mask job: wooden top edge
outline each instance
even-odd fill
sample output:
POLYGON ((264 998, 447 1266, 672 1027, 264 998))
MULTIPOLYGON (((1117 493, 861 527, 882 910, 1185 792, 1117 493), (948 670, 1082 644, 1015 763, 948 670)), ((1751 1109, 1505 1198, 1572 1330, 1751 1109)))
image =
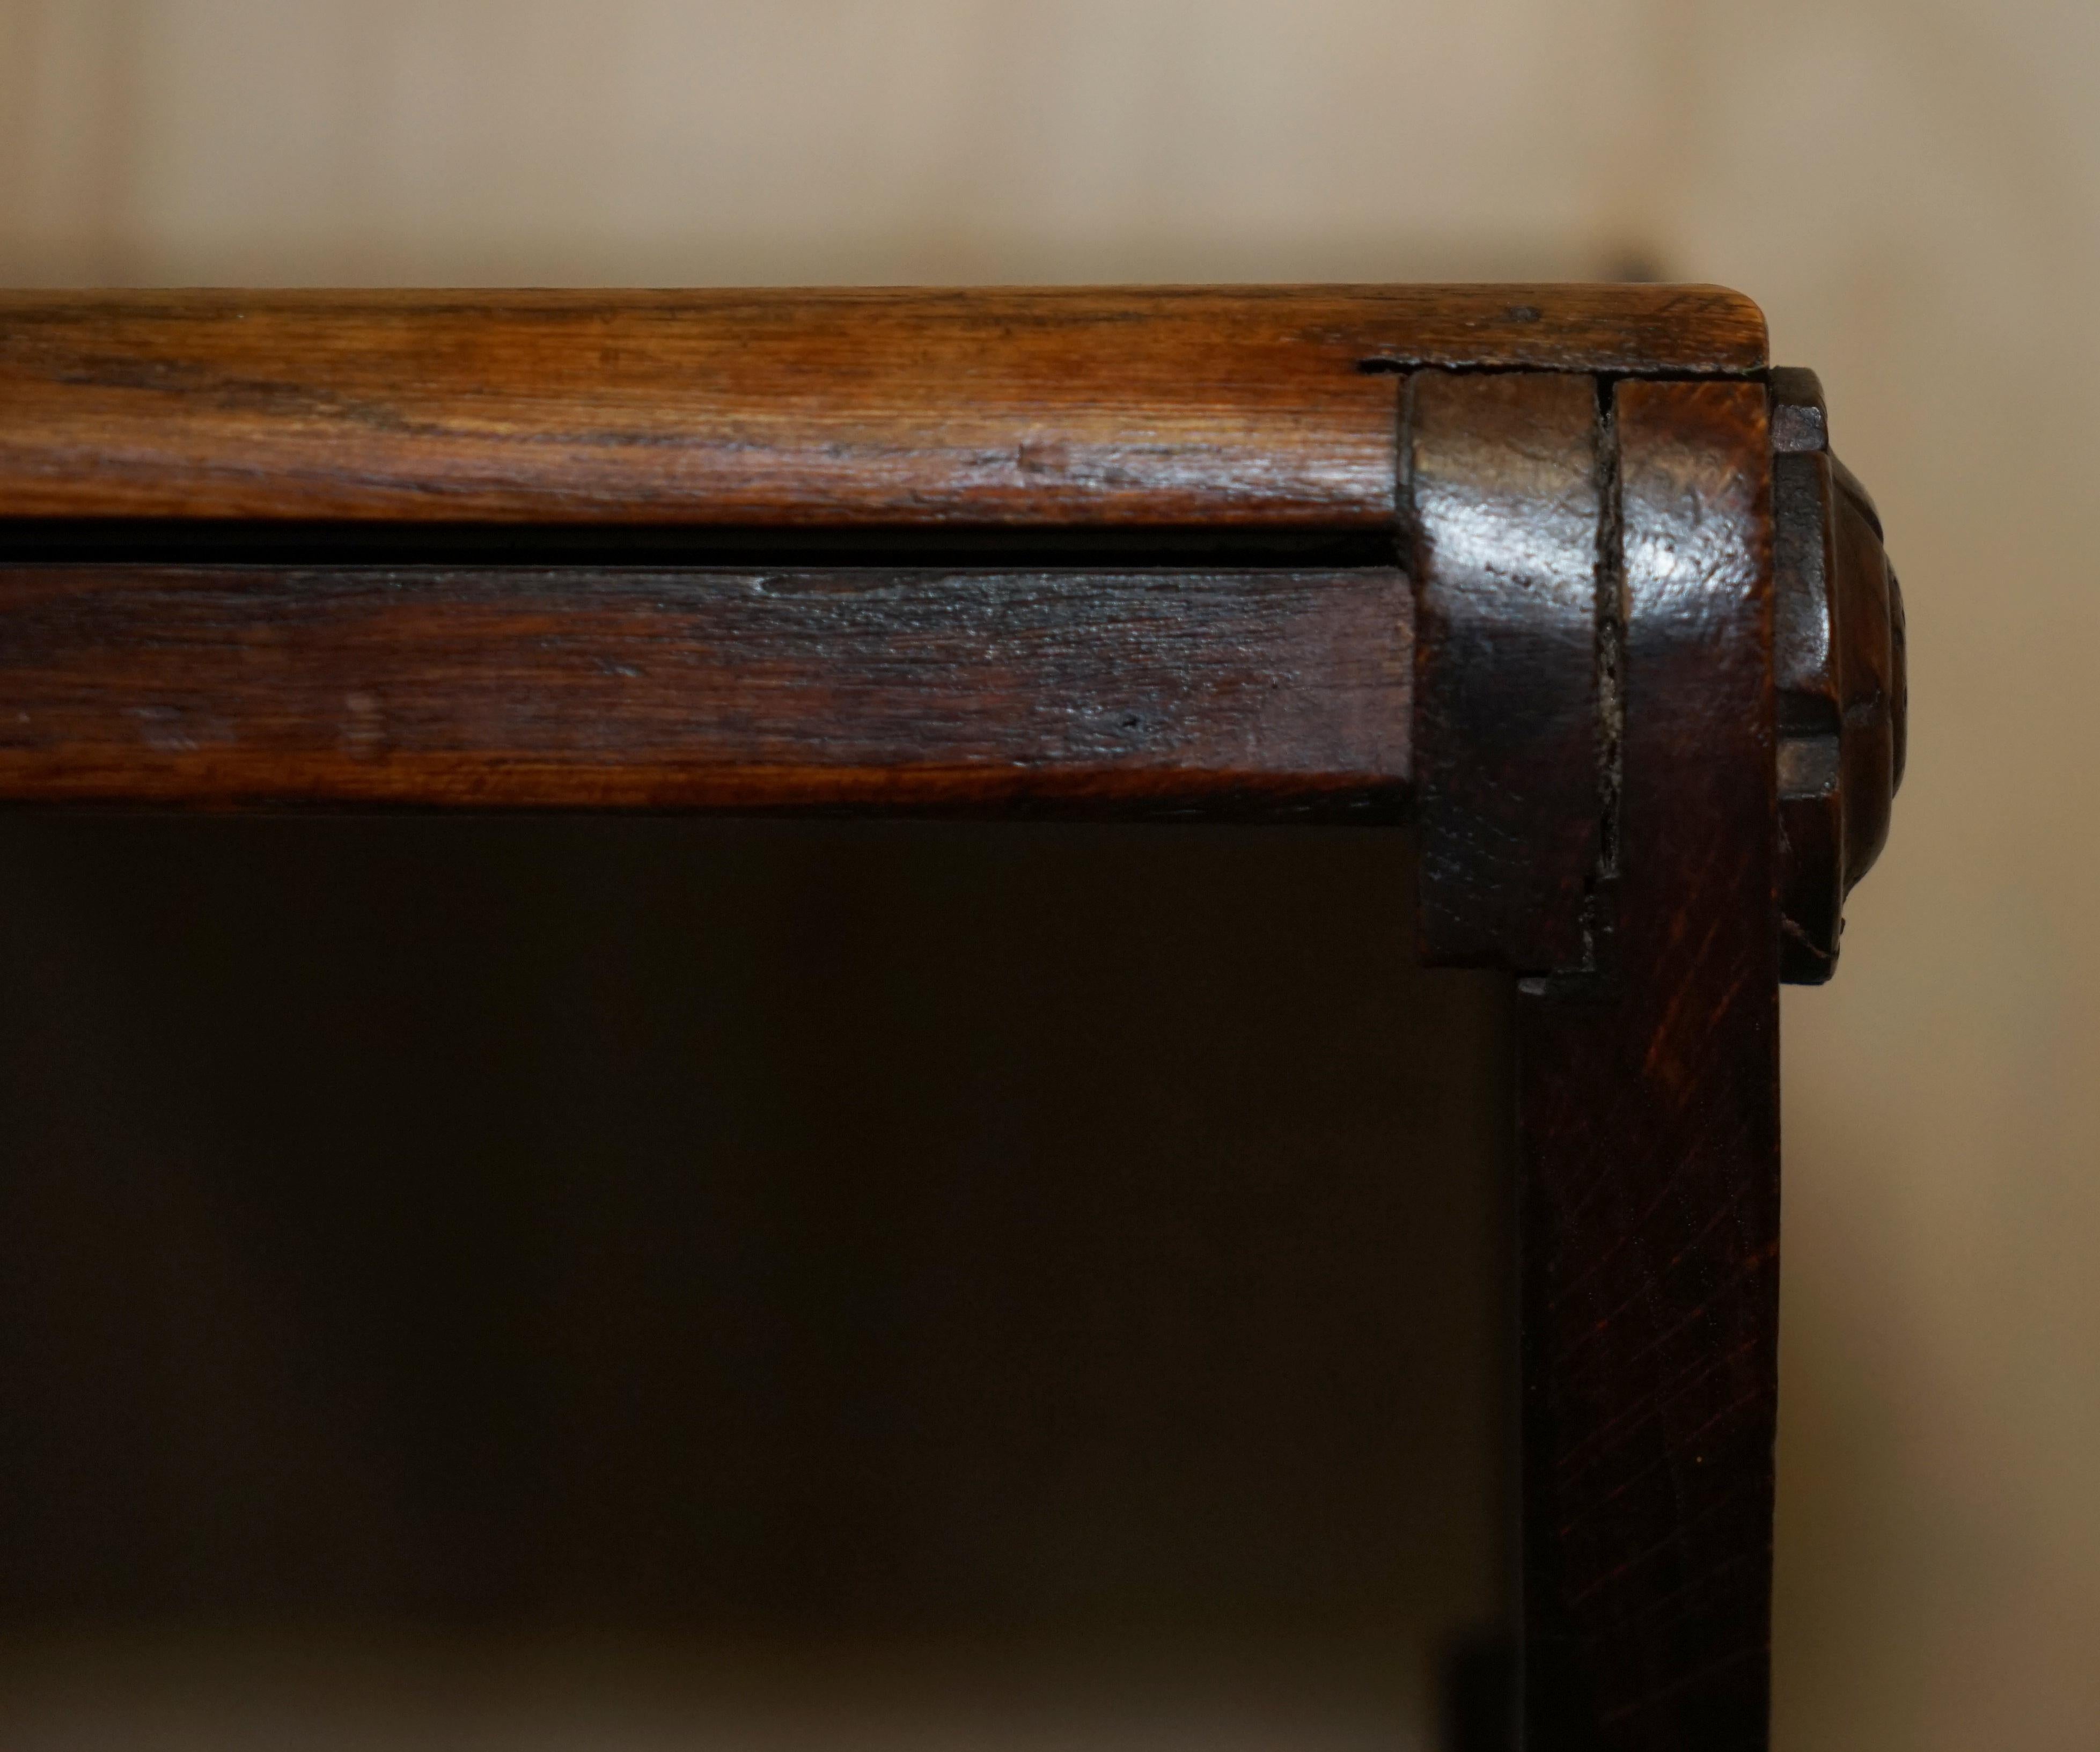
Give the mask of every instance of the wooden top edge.
POLYGON ((0 289, 0 321, 67 323, 96 316, 210 321, 237 315, 391 319, 468 316, 580 320, 627 314, 779 314, 797 307, 838 315, 996 318, 1004 313, 1105 320, 1226 313, 1273 316, 1278 306, 1300 307, 1308 316, 1352 316, 1367 324, 1410 320, 1419 326, 1415 346, 1403 331, 1392 335, 1388 355, 1396 362, 1451 366, 1564 363, 1572 349, 1608 369, 1615 343, 1626 369, 1675 368, 1694 373, 1747 373, 1767 368, 1768 338, 1763 312, 1748 296, 1716 284, 1575 282, 1141 284, 944 286, 911 285, 650 288, 241 288, 238 287, 0 289))
POLYGON ((629 290, 152 290, 0 293, 0 518, 845 526, 885 523, 1252 525, 1351 529, 1388 526, 1395 510, 1396 373, 1419 366, 1744 377, 1766 365, 1764 319, 1741 295, 1707 285, 1464 285, 629 290))
POLYGON ((474 305, 501 302, 545 305, 707 301, 801 302, 1032 299, 1087 301, 1103 298, 1248 302, 1361 298, 1429 303, 1473 300, 1496 305, 1518 293, 1545 299, 1603 300, 1635 308, 1673 304, 1688 293, 1755 309, 1745 295, 1716 283, 1612 280, 1490 280, 1484 281, 1004 282, 556 286, 528 285, 240 285, 233 284, 0 288, 0 302, 61 305, 83 302, 148 305, 174 302, 474 305))

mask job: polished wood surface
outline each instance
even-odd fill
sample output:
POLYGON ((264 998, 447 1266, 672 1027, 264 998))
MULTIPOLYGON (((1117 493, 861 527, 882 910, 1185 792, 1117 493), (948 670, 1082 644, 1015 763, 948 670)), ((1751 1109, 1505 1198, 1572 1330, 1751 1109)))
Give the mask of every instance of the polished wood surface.
POLYGON ((1596 377, 1583 373, 1458 373, 1426 370, 1410 377, 1404 430, 1417 610, 1415 774, 1423 877, 1418 938, 1423 957, 1434 964, 1493 966, 1532 973, 1581 969, 1593 957, 1587 902, 1601 848, 1599 549, 1608 470, 1596 377))
POLYGON ((839 571, 0 566, 0 797, 14 801, 603 808, 834 809, 1392 817, 1407 779, 1411 620, 1407 581, 1396 570, 1057 572, 839 571))
POLYGON ((0 294, 0 519, 150 519, 849 527, 869 525, 1070 524, 1385 531, 1394 516, 1396 373, 1418 364, 1726 375, 1765 365, 1763 319, 1747 299, 1711 286, 1522 286, 626 293, 153 292, 0 294))

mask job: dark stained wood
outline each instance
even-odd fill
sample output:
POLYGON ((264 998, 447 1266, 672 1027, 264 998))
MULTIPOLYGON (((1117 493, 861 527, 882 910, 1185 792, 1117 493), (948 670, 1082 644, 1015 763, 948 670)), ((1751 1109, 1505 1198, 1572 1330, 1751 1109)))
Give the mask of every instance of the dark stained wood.
POLYGON ((1767 1744, 1778 1277, 1777 942, 1769 483, 1765 399, 1755 385, 1627 382, 1616 391, 1626 566, 1623 760, 1617 859, 1604 887, 1610 929, 1594 978, 1526 982, 1520 1003, 1525 1713, 1528 1752, 1762 1752, 1767 1744))
POLYGON ((832 293, 9 295, 0 298, 0 801, 1389 817, 1418 805, 1424 952, 1520 974, 1524 1724, 1529 1752, 1762 1752, 1767 1738, 1778 1233, 1776 1061, 1781 889, 1835 901, 1880 841, 1903 748, 1901 619, 1870 505, 1826 452, 1820 396, 1766 378, 1762 319, 1715 289, 1496 287, 832 293), (1781 781, 1829 831, 1782 841, 1781 781), (1838 783, 1868 790, 1855 827, 1838 783))
POLYGON ((125 293, 0 294, 0 518, 356 520, 824 527, 954 522, 1389 530, 1394 511, 1395 373, 1415 364, 1740 375, 1765 365, 1763 320, 1741 296, 1709 286, 1351 288, 617 293, 125 293))
POLYGON ((1568 373, 1458 374, 1427 370, 1410 377, 1405 426, 1417 611, 1414 761, 1422 874, 1418 938, 1425 961, 1539 973, 1579 969, 1590 960, 1586 907, 1599 851, 1599 560, 1604 488, 1596 379, 1568 373))
POLYGON ((1775 674, 1777 699, 1783 978, 1803 984, 1826 982, 1836 970, 1845 897, 1877 857, 1887 837, 1893 797, 1903 778, 1907 706, 1904 615, 1900 589, 1887 560, 1879 518, 1864 488, 1831 452, 1822 388, 1814 373, 1792 368, 1771 373, 1774 450, 1775 674))
POLYGON ((518 807, 911 810, 1392 815, 1407 779, 1411 621, 1406 583, 1396 571, 1083 573, 797 572, 0 566, 0 799, 180 804, 352 803, 518 807))

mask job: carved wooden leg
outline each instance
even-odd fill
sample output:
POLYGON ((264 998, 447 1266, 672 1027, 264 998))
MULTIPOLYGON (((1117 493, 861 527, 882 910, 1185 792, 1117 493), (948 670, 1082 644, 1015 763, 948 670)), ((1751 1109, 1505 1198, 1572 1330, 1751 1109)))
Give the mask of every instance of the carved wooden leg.
POLYGON ((1778 907, 1768 416, 1762 385, 1527 375, 1489 379, 1420 373, 1405 404, 1418 621, 1416 727, 1426 957, 1506 967, 1520 977, 1523 1709, 1527 1752, 1749 1752, 1766 1745, 1776 1354, 1778 907))
POLYGON ((1778 1301, 1777 921, 1774 871, 1774 739, 1764 397, 1754 385, 1622 382, 1615 397, 1623 539, 1623 714, 1616 850, 1607 872, 1596 973, 1526 983, 1519 1001, 1521 1153, 1524 1714, 1527 1752, 1747 1752, 1767 1745, 1778 1301))

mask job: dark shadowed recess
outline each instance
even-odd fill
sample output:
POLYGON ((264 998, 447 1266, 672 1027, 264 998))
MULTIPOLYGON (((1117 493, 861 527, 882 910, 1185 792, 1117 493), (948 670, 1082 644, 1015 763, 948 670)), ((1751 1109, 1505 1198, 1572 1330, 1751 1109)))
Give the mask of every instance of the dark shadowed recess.
POLYGON ((284 519, 0 518, 0 561, 39 563, 121 563, 394 565, 859 566, 1140 568, 1387 566, 1396 548, 1390 528, 1298 524, 1040 526, 946 521, 935 524, 858 524, 834 530, 799 526, 620 525, 284 519))
POLYGON ((780 1636, 1361 1635, 1405 1624, 1434 1639, 1495 1618, 1504 1599, 1503 1002, 1493 980, 1413 967, 1408 841, 1396 831, 943 826, 539 818, 173 817, 11 813, 0 832, 0 1631, 319 1623, 780 1636))

